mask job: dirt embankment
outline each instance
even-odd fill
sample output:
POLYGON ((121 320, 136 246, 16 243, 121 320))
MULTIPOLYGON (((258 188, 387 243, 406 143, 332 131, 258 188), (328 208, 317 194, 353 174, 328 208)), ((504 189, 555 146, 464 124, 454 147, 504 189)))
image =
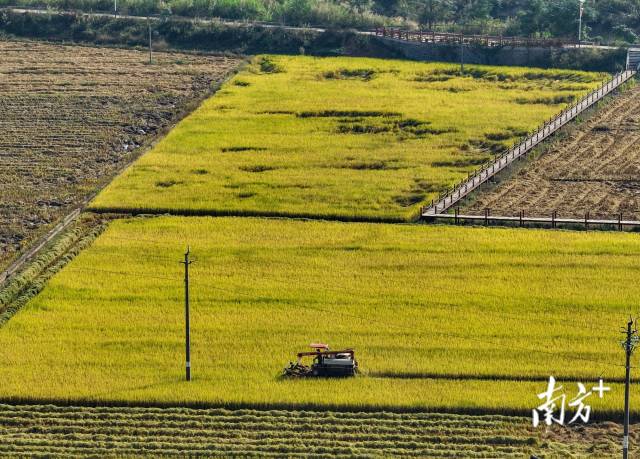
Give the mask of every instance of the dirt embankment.
POLYGON ((516 215, 523 209, 528 216, 550 216, 553 211, 557 211, 559 217, 583 218, 588 211, 591 218, 616 219, 621 212, 624 219, 640 220, 640 85, 620 94, 587 121, 573 128, 567 137, 558 141, 543 155, 510 178, 490 190, 478 194, 475 200, 464 209, 464 213, 482 213, 488 207, 493 215, 516 215))
POLYGON ((113 177, 117 172, 178 119, 196 102, 212 91, 212 85, 224 78, 240 64, 240 58, 201 56, 173 53, 155 53, 152 64, 148 64, 148 54, 142 51, 56 45, 15 41, 0 41, 0 153, 0 268, 29 243, 52 226, 72 208, 113 177))

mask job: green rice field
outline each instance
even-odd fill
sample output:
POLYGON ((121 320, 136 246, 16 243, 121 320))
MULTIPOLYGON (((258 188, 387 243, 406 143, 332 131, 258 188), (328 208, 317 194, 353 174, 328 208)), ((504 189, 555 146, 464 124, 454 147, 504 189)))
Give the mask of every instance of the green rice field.
MULTIPOLYGON (((51 280, 45 289, 0 329, 0 400, 47 400, 67 403, 112 402, 227 406, 427 410, 529 414, 550 375, 563 382, 568 393, 577 392, 576 379, 593 385, 601 375, 613 390, 602 399, 590 397, 595 416, 619 410, 622 405, 623 356, 619 330, 640 299, 640 285, 636 282, 640 240, 633 234, 299 221, 249 218, 159 217, 115 220, 101 236, 51 280), (327 342, 334 347, 354 347, 363 373, 359 377, 342 380, 283 380, 279 376, 283 367, 313 341, 327 342), (189 243, 195 263, 191 266, 193 382, 184 382, 182 252, 189 243)), ((640 396, 634 390, 632 408, 638 410, 640 396)))
POLYGON ((604 74, 575 71, 524 68, 468 66, 462 76, 457 65, 358 58, 333 58, 260 56, 245 68, 107 188, 92 204, 94 210, 193 215, 226 215, 299 216, 359 220, 407 221, 417 217, 419 207, 499 153, 606 78, 604 74))

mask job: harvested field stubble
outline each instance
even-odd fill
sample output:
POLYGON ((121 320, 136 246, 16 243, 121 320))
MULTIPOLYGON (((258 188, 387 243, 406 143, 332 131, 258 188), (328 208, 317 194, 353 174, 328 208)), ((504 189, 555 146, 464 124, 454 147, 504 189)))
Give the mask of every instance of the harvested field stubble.
MULTIPOLYGON (((557 426, 548 430, 531 428, 529 419, 514 417, 416 413, 301 411, 244 409, 240 410, 215 409, 199 410, 181 408, 63 407, 50 405, 18 406, 0 405, 0 455, 41 456, 56 456, 61 455, 102 457, 138 455, 199 457, 203 456, 280 457, 284 456, 341 457, 480 457, 521 458, 533 453, 540 457, 572 457, 591 453, 603 458, 618 454, 619 425, 599 424, 583 429, 569 429, 557 426)), ((631 444, 637 444, 639 426, 632 426, 631 444)))
POLYGON ((598 85, 605 75, 586 72, 519 68, 469 66, 462 77, 456 65, 372 59, 262 56, 180 124, 152 150, 121 175, 91 205, 96 210, 207 215, 260 215, 324 217, 348 220, 406 221, 416 217, 420 206, 500 151, 559 111, 566 103, 598 85))
POLYGON ((523 209, 528 216, 549 216, 556 210, 559 218, 566 217, 583 218, 588 211, 591 218, 616 220, 621 212, 625 220, 640 220, 640 85, 621 92, 583 123, 573 127, 567 136, 550 145, 543 155, 492 189, 479 193, 463 212, 473 214, 483 213, 485 208, 489 208, 494 215, 517 215, 523 209))
POLYGON ((155 53, 153 65, 146 62, 148 55, 142 51, 110 49, 0 40, 0 151, 0 268, 19 251, 54 224, 73 207, 111 179, 121 168, 168 126, 178 120, 193 103, 211 92, 213 86, 238 66, 239 60, 235 58, 162 53, 155 53))

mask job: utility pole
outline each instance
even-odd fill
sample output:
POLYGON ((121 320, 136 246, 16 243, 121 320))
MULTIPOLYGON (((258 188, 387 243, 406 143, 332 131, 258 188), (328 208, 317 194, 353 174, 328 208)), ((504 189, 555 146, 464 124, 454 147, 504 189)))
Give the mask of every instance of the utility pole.
POLYGON ((189 246, 184 256, 184 261, 180 263, 185 265, 185 280, 184 278, 185 286, 185 340, 186 362, 186 381, 191 381, 191 360, 190 353, 191 355, 190 342, 190 316, 189 293, 189 265, 193 262, 189 260, 190 250, 189 246))
POLYGON ((152 64, 152 35, 150 19, 149 14, 147 17, 148 30, 149 44, 149 64, 152 64))
POLYGON ((460 62, 461 68, 460 72, 462 77, 464 74, 464 37, 463 33, 461 33, 460 38, 460 62))
POLYGON ((626 358, 626 362, 625 366, 626 370, 625 381, 625 401, 624 416, 623 449, 623 459, 628 459, 629 437, 629 409, 630 373, 630 361, 631 355, 638 341, 637 329, 631 330, 634 322, 630 317, 626 330, 622 332, 626 334, 626 339, 622 343, 625 350, 626 358))
POLYGON ((582 20, 585 0, 579 0, 579 19, 578 40, 578 47, 581 48, 582 28, 582 20))

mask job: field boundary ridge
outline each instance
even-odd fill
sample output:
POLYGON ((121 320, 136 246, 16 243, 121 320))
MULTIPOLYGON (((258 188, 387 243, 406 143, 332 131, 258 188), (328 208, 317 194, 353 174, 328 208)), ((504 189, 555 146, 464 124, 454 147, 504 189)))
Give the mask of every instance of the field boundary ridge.
MULTIPOLYGON (((197 402, 164 402, 142 401, 130 402, 117 400, 60 399, 44 398, 5 397, 0 399, 0 406, 24 407, 33 406, 50 406, 69 409, 96 408, 101 410, 118 409, 142 409, 211 410, 227 410, 286 411, 347 414, 375 414, 384 413, 396 415, 412 414, 498 416, 505 418, 522 417, 528 417, 532 414, 530 408, 515 408, 499 409, 487 407, 453 407, 432 405, 418 406, 370 405, 341 405, 313 403, 262 403, 240 402, 217 403, 197 402)), ((599 421, 617 421, 620 416, 619 411, 606 409, 601 409, 592 414, 592 420, 599 421)), ((631 410, 630 416, 633 422, 640 422, 640 412, 631 410)))
POLYGON ((85 210, 98 214, 113 214, 125 216, 142 216, 149 215, 158 216, 162 215, 188 217, 250 217, 326 221, 350 223, 381 223, 410 224, 416 215, 404 217, 390 217, 370 215, 325 214, 309 212, 310 213, 300 212, 274 211, 232 209, 228 210, 216 209, 182 209, 160 208, 142 208, 98 207, 90 206, 85 210))
POLYGON ((509 216, 491 215, 490 209, 486 208, 484 214, 480 215, 462 214, 456 208, 453 214, 443 213, 430 216, 429 218, 433 220, 447 221, 455 224, 459 224, 466 221, 473 222, 483 222, 485 226, 492 224, 516 224, 521 227, 531 224, 550 226, 553 228, 560 226, 584 226, 587 230, 590 226, 605 227, 613 227, 620 231, 627 227, 636 228, 640 227, 640 221, 634 220, 624 220, 621 213, 617 219, 591 219, 588 211, 583 218, 558 218, 557 212, 553 212, 550 217, 534 216, 525 216, 524 211, 520 211, 519 216, 509 216))

